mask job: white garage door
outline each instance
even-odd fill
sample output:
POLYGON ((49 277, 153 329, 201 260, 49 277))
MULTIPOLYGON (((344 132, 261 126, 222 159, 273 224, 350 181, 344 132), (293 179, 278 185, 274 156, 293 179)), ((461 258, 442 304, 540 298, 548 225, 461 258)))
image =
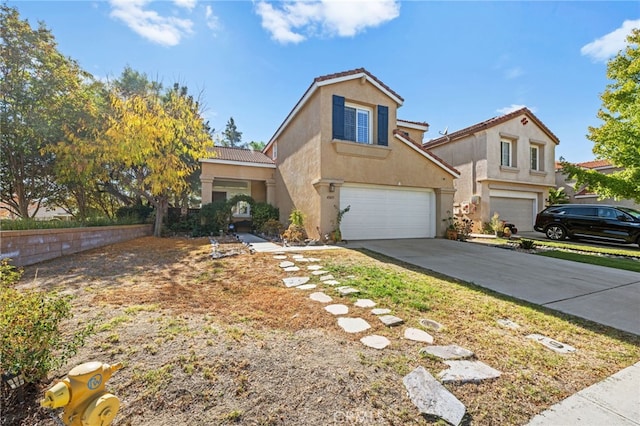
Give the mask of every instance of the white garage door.
POLYGON ((490 214, 491 217, 496 212, 498 212, 501 219, 514 224, 520 233, 520 231, 526 232, 533 231, 534 215, 534 200, 530 199, 518 198, 494 197, 492 195, 490 203, 491 207, 490 214))
POLYGON ((343 238, 347 240, 370 239, 425 238, 431 238, 435 236, 435 196, 432 190, 376 186, 355 186, 343 185, 340 190, 340 209, 350 206, 350 211, 343 216, 341 227, 343 238))

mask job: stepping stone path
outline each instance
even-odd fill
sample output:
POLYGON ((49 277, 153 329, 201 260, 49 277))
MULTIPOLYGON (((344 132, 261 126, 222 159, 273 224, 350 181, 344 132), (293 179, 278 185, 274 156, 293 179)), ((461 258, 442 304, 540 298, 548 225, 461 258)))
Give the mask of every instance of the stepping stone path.
POLYGON ((450 368, 439 373, 438 377, 445 383, 465 384, 466 383, 479 383, 483 381, 497 378, 501 375, 500 371, 494 369, 486 364, 479 361, 459 360, 446 360, 445 363, 450 366, 450 368))
POLYGON ((300 271, 300 268, 296 266, 290 266, 292 267, 287 267, 283 269, 286 272, 296 272, 300 271))
POLYGON ((328 273, 328 271, 320 270, 315 270, 311 272, 313 273, 312 274, 317 276, 320 275, 324 275, 328 273))
POLYGON ((328 275, 323 275, 319 277, 320 281, 335 280, 335 277, 332 275, 330 274, 326 274, 328 275))
POLYGON ((319 262, 322 260, 318 258, 308 258, 307 261, 310 262, 319 262))
POLYGON ((358 299, 354 304, 356 307, 367 308, 373 307, 377 304, 373 301, 369 299, 358 299))
POLYGON ((328 303, 332 301, 333 299, 329 296, 326 294, 322 292, 316 292, 309 295, 310 299, 321 303, 328 303))
POLYGON ((334 280, 330 279, 332 280, 327 280, 323 281, 323 284, 329 285, 333 286, 341 284, 340 283, 340 282, 336 280, 334 280))
POLYGON ((304 255, 299 254, 296 254, 292 255, 292 258, 298 260, 303 259, 304 257, 304 255))
POLYGON ((294 263, 290 261, 284 261, 279 264, 279 266, 282 268, 286 268, 295 266, 295 263, 294 263))
POLYGON ((287 278, 284 278, 283 281, 286 287, 296 287, 307 283, 310 279, 309 277, 291 277, 287 278))
POLYGON ((342 328, 349 333, 358 333, 366 330, 372 327, 363 319, 359 318, 353 318, 340 317, 338 320, 338 325, 342 328))
POLYGON ((378 317, 383 324, 389 327, 396 326, 401 324, 405 322, 401 318, 391 315, 384 315, 378 317))
POLYGON ((439 331, 443 329, 444 327, 443 325, 433 320, 427 319, 422 319, 418 322, 424 327, 435 331, 439 331))
POLYGON ((296 288, 302 290, 307 290, 314 289, 318 286, 315 284, 305 284, 295 287, 296 288))
POLYGON ((404 338, 410 340, 420 342, 428 343, 429 344, 433 343, 433 337, 429 334, 422 330, 414 328, 407 328, 404 333, 404 338))
POLYGON ((433 416, 443 419, 453 425, 459 425, 465 415, 466 407, 422 366, 420 366, 404 377, 403 382, 413 403, 422 415, 433 416))
POLYGON ((459 346, 455 345, 449 345, 447 346, 432 346, 426 347, 420 350, 420 354, 421 353, 429 354, 445 360, 454 360, 468 358, 475 356, 473 352, 459 346))
POLYGON ((391 309, 385 308, 374 308, 376 309, 372 309, 371 312, 374 315, 384 315, 389 314, 391 313, 391 309))
POLYGON ((307 269, 313 271, 321 270, 322 268, 322 266, 318 265, 311 265, 307 266, 307 269))
POLYGON ((338 292, 342 295, 356 294, 360 291, 356 289, 351 287, 345 286, 342 287, 339 287, 337 288, 338 292))
POLYGON ((533 340, 554 351, 561 354, 571 353, 577 351, 574 347, 554 340, 548 337, 538 334, 531 334, 525 337, 533 340))
POLYGON ((376 349, 383 349, 390 345, 390 341, 386 337, 377 335, 372 335, 366 336, 359 340, 366 346, 376 349))
POLYGON ((503 327, 515 330, 520 328, 520 325, 508 319, 499 319, 498 318, 497 323, 503 327))
POLYGON ((287 259, 287 256, 285 255, 277 255, 273 256, 275 258, 273 259, 282 260, 287 259))
POLYGON ((344 315, 348 314, 349 309, 346 305, 340 304, 334 304, 326 306, 325 307, 324 309, 334 315, 344 315))

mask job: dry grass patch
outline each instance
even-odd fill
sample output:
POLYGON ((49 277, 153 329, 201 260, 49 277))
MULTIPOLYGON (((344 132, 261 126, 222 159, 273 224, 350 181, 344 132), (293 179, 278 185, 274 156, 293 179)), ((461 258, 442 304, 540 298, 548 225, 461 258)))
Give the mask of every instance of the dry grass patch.
MULTIPOLYGON (((26 268, 23 285, 59 289, 75 295, 76 321, 96 321, 99 330, 68 366, 55 373, 60 377, 76 364, 90 360, 125 363, 125 367, 114 375, 106 386, 120 397, 123 404, 115 425, 289 424, 312 425, 363 421, 367 424, 427 424, 407 398, 401 377, 420 364, 435 375, 446 367, 442 362, 419 355, 420 344, 402 339, 403 328, 386 328, 366 309, 351 307, 350 316, 362 316, 373 326, 371 333, 387 335, 393 344, 382 352, 366 348, 358 340, 362 335, 348 335, 337 327, 336 318, 322 309, 323 305, 308 299, 309 292, 283 288, 282 278, 306 273, 284 273, 270 254, 241 255, 212 261, 209 240, 143 238, 26 268)), ((406 320, 408 326, 419 327, 418 319, 427 317, 445 324, 445 331, 434 333, 436 344, 458 344, 474 351, 481 360, 504 373, 498 380, 478 385, 447 386, 469 408, 467 420, 477 424, 520 424, 559 400, 639 360, 639 338, 513 301, 373 254, 346 250, 312 253, 339 280, 362 290, 360 297, 369 297, 406 320), (560 356, 524 338, 534 331, 545 334, 579 348, 577 354, 560 356), (523 325, 517 332, 499 327, 495 321, 507 317, 523 325)), ((25 411, 24 425, 53 425, 46 412, 34 406, 25 411)), ((333 297, 336 303, 348 303, 356 297, 342 297, 315 277, 311 280, 333 297)))

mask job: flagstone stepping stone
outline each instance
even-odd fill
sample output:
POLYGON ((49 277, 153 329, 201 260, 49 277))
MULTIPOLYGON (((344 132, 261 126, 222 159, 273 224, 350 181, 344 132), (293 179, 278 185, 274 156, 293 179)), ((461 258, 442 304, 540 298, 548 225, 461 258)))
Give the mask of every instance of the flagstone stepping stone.
POLYGON ((322 266, 320 265, 310 265, 306 267, 308 268, 306 269, 314 271, 321 270, 322 268, 322 266))
POLYGON ((304 258, 304 255, 300 254, 293 254, 292 257, 293 259, 297 259, 298 260, 304 258))
POLYGON ((391 309, 385 308, 374 308, 376 309, 372 309, 371 312, 374 315, 384 315, 389 314, 391 313, 391 309))
POLYGON ((334 315, 343 315, 347 314, 349 310, 347 306, 342 304, 333 304, 331 305, 326 305, 324 309, 334 315))
POLYGON ((332 301, 333 299, 329 296, 323 292, 315 292, 309 295, 310 299, 321 303, 328 303, 332 301))
POLYGON ((341 284, 340 283, 340 282, 336 280, 326 280, 322 282, 324 283, 323 284, 329 285, 333 286, 341 284))
POLYGON ((373 301, 369 299, 358 299, 354 304, 355 306, 363 308, 368 308, 376 306, 376 303, 373 301))
POLYGON ((327 274, 325 275, 320 276, 320 281, 333 280, 336 278, 334 276, 330 274, 327 274))
POLYGON ((284 278, 283 281, 286 287, 294 287, 302 285, 307 283, 310 279, 309 277, 287 277, 289 278, 284 278))
POLYGON ((296 258, 295 260, 298 262, 310 262, 308 258, 304 258, 304 257, 302 258, 296 258))
POLYGON ((318 286, 315 284, 305 284, 295 287, 297 289, 304 290, 308 290, 316 288, 318 286))
POLYGON ((424 327, 436 331, 441 331, 444 327, 443 325, 433 320, 427 319, 422 319, 418 322, 424 327))
POLYGON ((416 406, 422 415, 438 417, 453 425, 459 425, 465 415, 466 407, 422 366, 419 366, 403 378, 403 382, 407 390, 412 403, 416 406))
POLYGON ((293 266, 282 269, 286 272, 296 272, 300 271, 300 268, 296 266, 293 266))
POLYGON ((276 255, 272 257, 275 259, 280 260, 287 259, 287 256, 285 255, 276 255))
POLYGON ((515 330, 520 328, 520 325, 508 319, 498 319, 497 322, 500 325, 506 328, 512 329, 515 330))
POLYGON ((377 335, 372 335, 366 336, 359 340, 366 346, 376 349, 383 349, 387 347, 391 342, 386 337, 377 335))
POLYGON ((339 287, 337 288, 338 292, 342 295, 356 294, 360 292, 356 289, 351 287, 345 286, 342 287, 339 287))
POLYGON ((383 315, 378 317, 382 323, 389 327, 396 326, 401 324, 404 322, 401 318, 391 315, 383 315))
POLYGON ((448 360, 443 362, 450 366, 450 368, 439 373, 438 376, 443 383, 454 383, 458 384, 473 383, 479 383, 486 380, 496 379, 501 376, 501 372, 479 361, 459 360, 448 360))
POLYGON ((285 255, 285 252, 283 251, 276 251, 272 253, 275 255, 285 255))
POLYGON ((308 258, 308 261, 311 262, 319 262, 322 260, 318 258, 308 258))
POLYGON ((311 273, 314 275, 318 276, 319 275, 323 275, 327 274, 327 271, 321 270, 313 270, 311 273))
POLYGON ((563 354, 575 352, 577 349, 567 344, 562 343, 545 336, 538 334, 531 334, 526 336, 528 338, 533 340, 554 351, 555 352, 563 354))
POLYGON ((286 268, 290 267, 295 266, 295 263, 294 263, 290 261, 284 261, 279 264, 279 266, 282 268, 286 268))
POLYGON ((338 325, 342 328, 349 333, 358 333, 366 330, 372 327, 362 318, 355 318, 340 317, 338 320, 338 325))
POLYGON ((421 342, 427 343, 429 344, 433 343, 433 337, 429 334, 422 330, 414 328, 407 328, 404 333, 405 339, 421 342))
POLYGON ((457 345, 448 345, 446 346, 431 346, 423 348, 420 351, 421 354, 429 354, 445 360, 454 360, 468 358, 475 356, 473 352, 457 345))

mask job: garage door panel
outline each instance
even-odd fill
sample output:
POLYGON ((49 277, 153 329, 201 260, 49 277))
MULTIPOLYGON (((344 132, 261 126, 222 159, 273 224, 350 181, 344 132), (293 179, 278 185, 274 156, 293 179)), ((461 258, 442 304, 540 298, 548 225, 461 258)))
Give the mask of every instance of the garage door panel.
POLYGON ((490 206, 491 204, 490 217, 496 212, 498 212, 501 219, 514 224, 519 231, 528 232, 533 231, 534 209, 534 200, 521 198, 491 197, 490 206))
POLYGON ((344 215, 341 227, 343 238, 350 239, 422 238, 433 237, 433 193, 429 191, 424 191, 383 187, 351 187, 346 185, 341 188, 340 197, 340 208, 343 209, 350 205, 350 211, 344 215))

